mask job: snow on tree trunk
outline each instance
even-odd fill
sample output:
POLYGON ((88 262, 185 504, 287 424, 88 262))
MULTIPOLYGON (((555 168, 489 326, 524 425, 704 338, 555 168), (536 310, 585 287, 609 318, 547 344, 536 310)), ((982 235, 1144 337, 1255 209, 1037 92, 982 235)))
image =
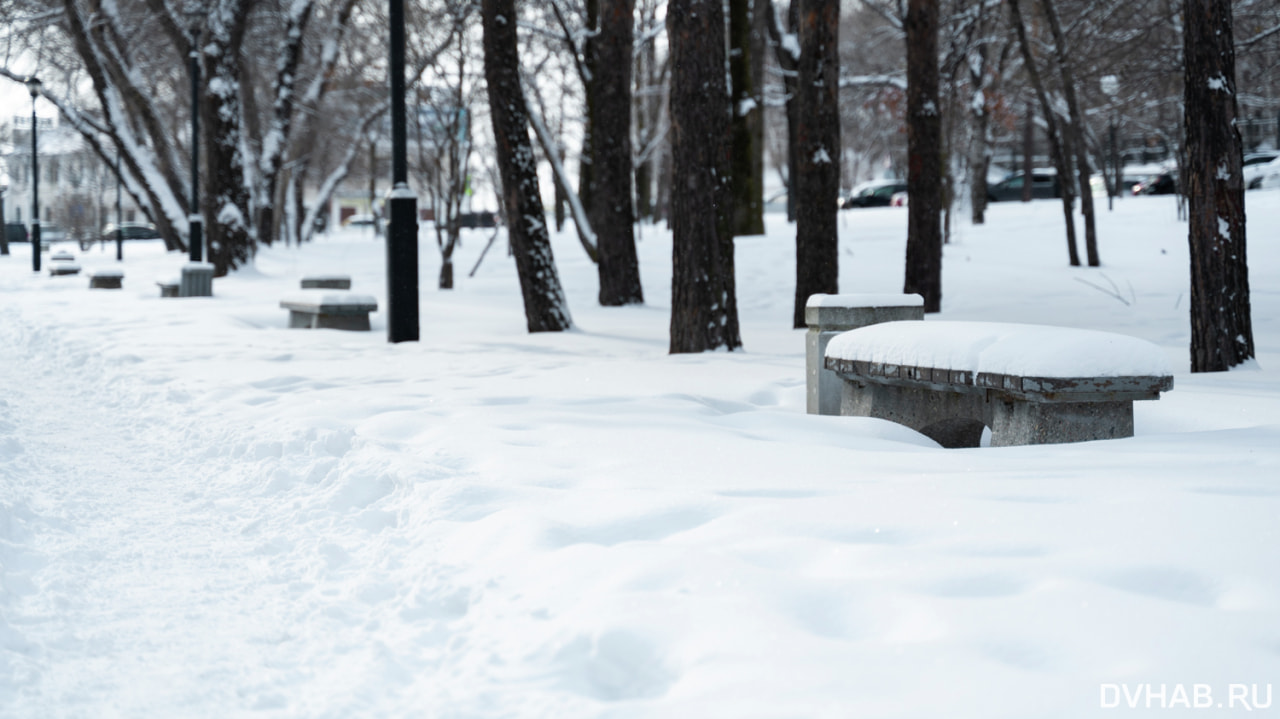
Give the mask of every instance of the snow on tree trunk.
POLYGON ((520 83, 515 1, 511 0, 482 0, 482 14, 485 74, 508 224, 509 239, 515 258, 524 301, 528 330, 532 332, 565 330, 571 327, 571 319, 555 265, 539 189, 536 160, 528 132, 529 121, 527 108, 520 83))
POLYGON ((1241 144, 1238 128, 1232 9, 1229 0, 1183 0, 1185 76, 1186 190, 1188 201, 1189 237, 1191 265, 1191 367, 1193 372, 1224 371, 1255 356, 1247 262, 1241 144))
POLYGON ((838 100, 839 67, 838 46, 839 0, 801 0, 799 14, 799 39, 801 50, 798 66, 796 103, 797 117, 797 154, 792 175, 796 212, 796 286, 793 310, 793 328, 805 327, 805 306, 810 295, 818 293, 834 294, 838 292, 838 247, 837 218, 839 193, 840 131, 838 100))
POLYGON ((670 197, 673 244, 672 309, 669 352, 674 353, 700 352, 720 348, 732 349, 741 346, 736 305, 729 177, 729 98, 726 84, 724 35, 725 21, 721 0, 672 0, 668 5, 667 22, 671 61, 670 114, 673 164, 670 197))
POLYGON ((938 30, 938 0, 909 0, 904 26, 907 48, 907 66, 908 196, 908 230, 904 292, 920 294, 924 299, 924 312, 939 312, 941 307, 942 243, 941 213, 942 199, 941 119, 939 111, 938 30))

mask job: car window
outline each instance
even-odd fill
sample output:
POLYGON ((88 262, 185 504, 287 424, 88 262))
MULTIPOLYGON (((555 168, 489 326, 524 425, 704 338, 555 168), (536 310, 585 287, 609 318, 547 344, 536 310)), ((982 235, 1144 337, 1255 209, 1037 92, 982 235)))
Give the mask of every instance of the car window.
POLYGON ((1023 187, 1024 182, 1024 178, 1021 176, 1017 176, 1004 181, 1004 185, 1009 188, 1019 188, 1023 187))
POLYGON ((888 197, 895 193, 896 187, 891 185, 877 188, 874 194, 878 197, 888 197))

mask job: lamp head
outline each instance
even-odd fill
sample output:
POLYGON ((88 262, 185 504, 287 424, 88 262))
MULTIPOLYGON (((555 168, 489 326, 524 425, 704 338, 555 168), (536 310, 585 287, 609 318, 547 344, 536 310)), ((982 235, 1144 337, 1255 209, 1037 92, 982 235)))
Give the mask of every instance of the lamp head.
POLYGON ((42 86, 42 82, 34 76, 29 76, 25 82, 32 98, 37 98, 40 94, 42 86))

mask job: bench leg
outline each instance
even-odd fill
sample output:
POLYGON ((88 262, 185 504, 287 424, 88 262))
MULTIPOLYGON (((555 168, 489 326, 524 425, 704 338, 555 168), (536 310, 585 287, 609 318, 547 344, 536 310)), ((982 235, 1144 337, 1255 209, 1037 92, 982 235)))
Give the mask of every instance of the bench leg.
POLYGON ((937 391, 919 388, 856 382, 844 380, 840 415, 859 416, 883 419, 907 426, 931 438, 946 448, 979 447, 983 431, 987 421, 987 403, 984 394, 937 391))
POLYGON ((313 327, 318 328, 325 328, 352 331, 371 331, 370 321, 367 314, 343 315, 323 315, 317 315, 317 320, 313 327))
POLYGON ((1132 401, 1086 402, 1055 402, 1051 403, 1001 400, 992 400, 992 446, 1006 446, 1061 443, 1132 437, 1134 433, 1132 401))
POLYGON ((291 310, 289 320, 289 328, 312 328, 313 326, 315 315, 310 313, 302 312, 291 310))

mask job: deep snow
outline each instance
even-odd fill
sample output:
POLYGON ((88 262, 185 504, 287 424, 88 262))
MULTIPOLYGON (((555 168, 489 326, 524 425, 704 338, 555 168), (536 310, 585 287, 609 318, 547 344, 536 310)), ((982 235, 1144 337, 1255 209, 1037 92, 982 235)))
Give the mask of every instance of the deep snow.
MULTIPOLYGON (((388 345, 383 311, 369 333, 290 329, 280 304, 304 275, 346 273, 385 310, 383 249, 366 231, 330 235, 303 249, 269 248, 251 268, 214 282, 215 298, 160 299, 153 280, 173 276, 186 259, 144 242, 126 245, 124 291, 88 290, 86 277, 33 276, 23 245, 0 265, 0 717, 1057 717, 1178 714, 1176 689, 1206 685, 1215 704, 1197 716, 1245 715, 1230 693, 1280 683, 1280 246, 1280 192, 1248 194, 1256 363, 1228 374, 1187 373, 1187 236, 1168 197, 1127 198, 1098 219, 1103 269, 1068 269, 1057 203, 995 204, 984 227, 960 224, 945 259, 942 320, 1025 322, 1118 332, 1156 343, 1176 372, 1175 389, 1156 402, 1137 403, 1135 438, 1069 445, 944 451, 914 431, 876 420, 804 415, 803 332, 790 329, 794 230, 772 215, 768 235, 737 241, 738 289, 745 352, 668 356, 670 235, 646 226, 639 246, 646 307, 598 308, 595 273, 572 234, 557 235, 554 248, 577 328, 570 333, 527 335, 512 260, 495 247, 473 279, 466 276, 488 235, 469 231, 457 259, 458 290, 434 290, 439 258, 429 233, 421 246, 422 342, 388 345), (1144 683, 1168 688, 1150 711, 1125 707, 1144 683)), ((841 290, 893 294, 901 289, 906 211, 888 208, 841 212, 841 290)), ((86 271, 115 265, 111 248, 76 254, 86 271)))

